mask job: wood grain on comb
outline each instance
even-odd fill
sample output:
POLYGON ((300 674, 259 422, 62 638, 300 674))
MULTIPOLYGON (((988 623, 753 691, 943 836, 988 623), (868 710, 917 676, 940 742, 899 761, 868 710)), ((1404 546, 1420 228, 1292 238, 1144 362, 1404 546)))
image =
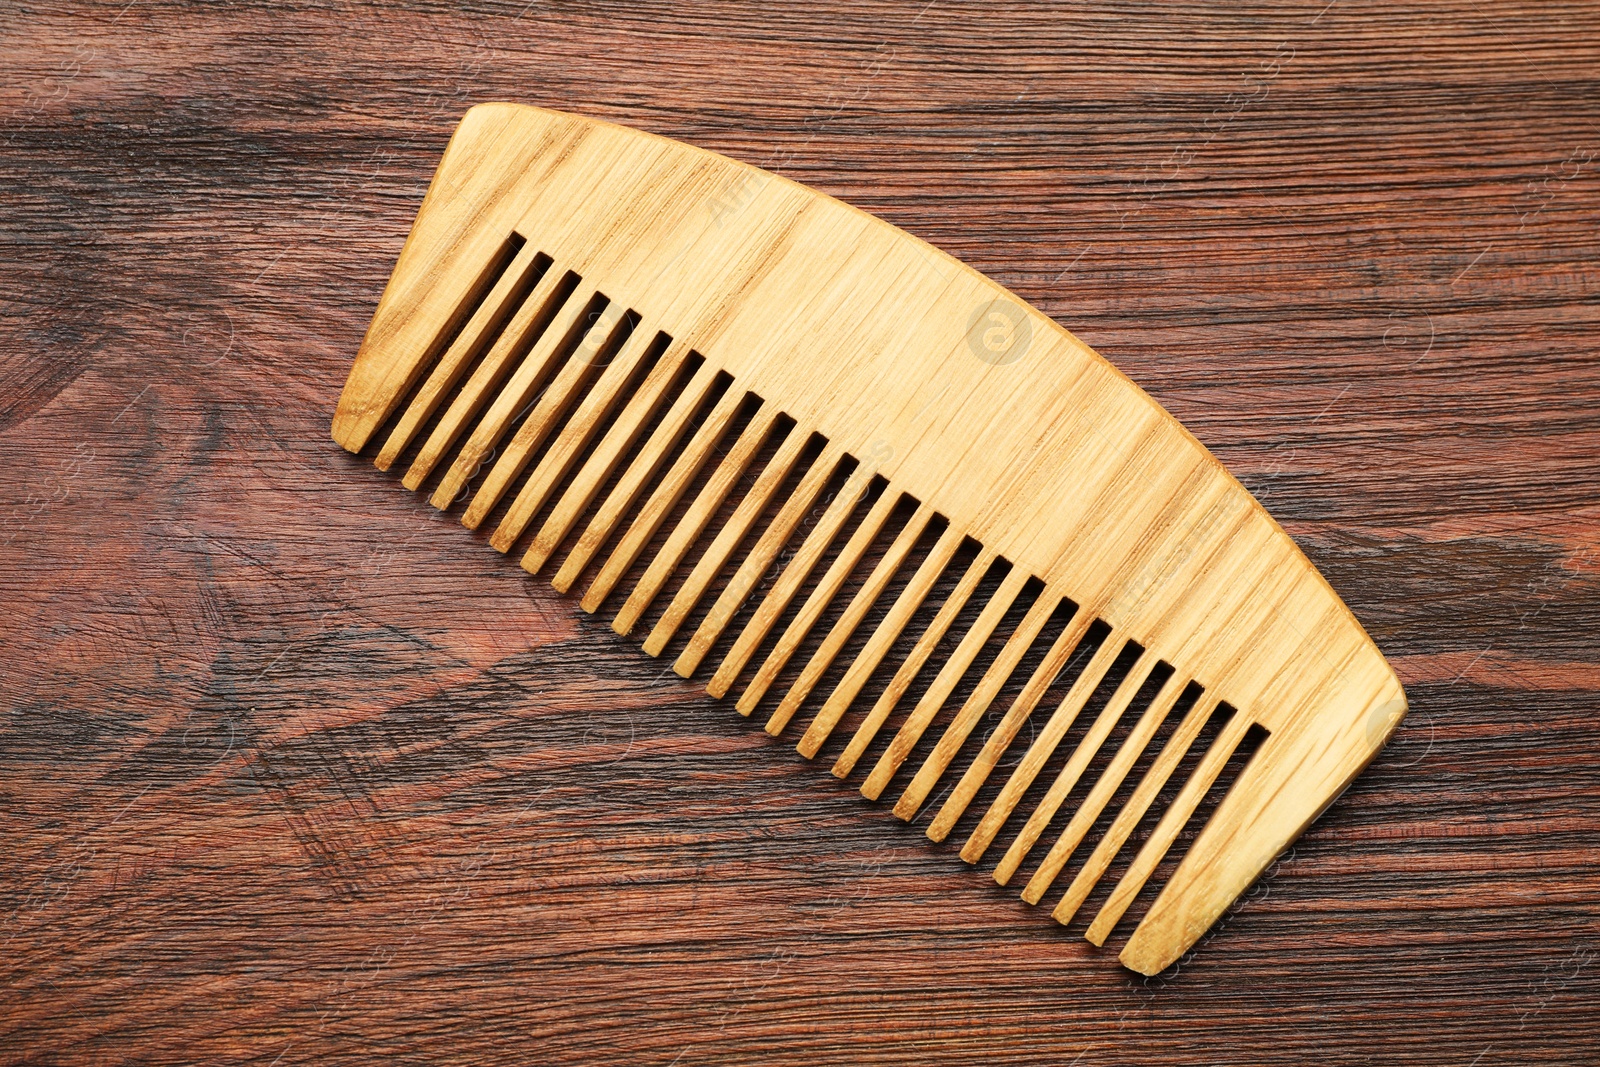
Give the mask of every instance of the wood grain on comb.
POLYGON ((1259 505, 1171 416, 1088 347, 991 281, 886 223, 772 174, 676 142, 562 113, 492 103, 469 111, 448 147, 340 398, 332 435, 352 452, 376 443, 380 468, 408 460, 403 483, 491 531, 490 542, 614 619, 685 677, 698 673, 776 736, 793 725, 806 758, 837 748, 833 771, 909 820, 928 810, 933 840, 964 832, 963 859, 1000 855, 994 877, 1006 885, 1032 860, 1023 898, 1037 904, 1074 868, 1052 914, 1069 923, 1119 861, 1121 873, 1086 929, 1102 944, 1200 810, 1210 814, 1120 953, 1127 967, 1154 974, 1178 958, 1377 753, 1405 713, 1405 697, 1388 665, 1333 591, 1259 505), (1122 854, 1146 814, 1158 819, 1130 859, 1122 854))

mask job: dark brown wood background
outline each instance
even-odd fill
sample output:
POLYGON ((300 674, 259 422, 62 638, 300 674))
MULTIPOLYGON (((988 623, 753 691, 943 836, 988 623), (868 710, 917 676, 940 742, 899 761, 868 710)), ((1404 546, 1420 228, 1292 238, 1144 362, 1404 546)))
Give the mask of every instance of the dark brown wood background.
POLYGON ((930 1, 812 4, 222 4, 83 1, 0 6, 0 953, 0 1061, 43 1063, 356 1063, 382 1052, 409 1062, 1272 1064, 1596 1064, 1600 1038, 1600 5, 1576 3, 1037 5, 930 1), (1170 408, 1274 510, 1394 660, 1414 711, 1378 762, 1173 975, 1145 982, 957 861, 646 657, 327 437, 337 391, 448 134, 467 105, 492 98, 553 106, 638 126, 768 166, 887 218, 986 271, 1078 333, 1170 408))

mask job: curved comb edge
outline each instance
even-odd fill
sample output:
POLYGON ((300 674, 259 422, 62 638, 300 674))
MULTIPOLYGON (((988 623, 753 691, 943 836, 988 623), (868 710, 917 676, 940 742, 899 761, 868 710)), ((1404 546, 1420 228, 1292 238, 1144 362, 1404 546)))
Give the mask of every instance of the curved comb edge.
POLYGON ((1320 689, 1322 700, 1294 720, 1292 726, 1267 738, 1234 782, 1118 956, 1123 966, 1148 976, 1161 973, 1186 954, 1253 882, 1332 804, 1379 753, 1408 711, 1405 694, 1382 658, 1358 648, 1335 669, 1335 682, 1320 689))

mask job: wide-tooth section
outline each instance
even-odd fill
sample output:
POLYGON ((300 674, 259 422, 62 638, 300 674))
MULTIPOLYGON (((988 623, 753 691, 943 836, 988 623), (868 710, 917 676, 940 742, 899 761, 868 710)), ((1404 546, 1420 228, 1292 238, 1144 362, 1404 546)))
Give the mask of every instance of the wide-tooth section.
MULTIPOLYGON (((861 788, 862 794, 870 799, 877 799, 914 747, 1023 589, 1029 577, 1021 568, 1011 567, 999 588, 986 604, 975 621, 940 668, 933 681, 896 734, 861 788)), ((897 811, 903 819, 910 817, 897 811)))
MULTIPOLYGON (((688 345, 673 341, 627 403, 568 485, 522 556, 522 567, 530 574, 538 574, 586 510, 650 421, 673 396, 672 388, 695 358, 688 345)), ((707 387, 716 379, 716 371, 703 361, 692 383, 702 383, 707 387)), ((571 584, 570 578, 563 583, 559 575, 551 584, 564 593, 571 584)), ((697 395, 691 387, 683 395, 697 395)))
MULTIPOLYGON (((1250 725, 1245 716, 1235 714, 1217 738, 1123 875, 1084 935, 1092 942, 1101 945, 1159 864, 1172 843, 1194 812, 1247 732, 1250 725)), ((1055 917, 1060 921, 1066 921, 1062 908, 1058 907, 1055 917)))
POLYGON ((612 307, 598 313, 578 344, 540 395, 518 429, 499 455, 468 507, 462 520, 465 525, 475 529, 505 494, 514 479, 522 474, 538 449, 557 428, 575 405, 631 328, 630 318, 612 307))
POLYGON ((659 654, 703 596, 763 512, 799 457, 809 435, 792 426, 779 448, 728 520, 716 534, 672 600, 643 645, 644 651, 653 656, 659 654))
POLYGON ((1145 650, 1119 685, 1101 713, 1086 732, 1014 841, 1012 848, 1024 856, 1057 812, 1105 741, 1116 726, 1155 665, 1155 658, 1145 650))
MULTIPOLYGON (((1164 746, 1065 893, 1056 910, 1056 918, 1064 923, 1070 920, 1108 868, 1129 836, 1149 809, 1200 733, 1217 703, 1215 699, 1207 697, 1194 705, 1164 746)), ((1036 904, 1046 889, 1042 878, 1040 886, 1031 884, 1024 890, 1024 899, 1036 904)))
MULTIPOLYGON (((727 379, 708 362, 701 365, 688 385, 676 399, 617 482, 552 579, 552 583, 559 591, 566 592, 610 536, 616 526, 625 516, 635 497, 654 476, 692 419, 717 388, 728 389, 727 379)), ((592 613, 610 588, 608 583, 603 590, 593 590, 580 605, 592 613)), ((735 396, 728 402, 736 407, 740 398, 735 396)), ((732 418, 732 410, 726 412, 725 418, 732 418)))
POLYGON ((977 555, 887 685, 833 766, 832 773, 837 777, 846 777, 864 753, 948 630, 996 558, 992 551, 984 549, 977 555))
MULTIPOLYGON (((794 715, 891 581, 934 514, 930 507, 920 505, 833 625, 767 722, 765 731, 775 736, 794 715)), ((748 695, 739 702, 742 711, 748 695)), ((762 679, 759 674, 751 689, 762 679)))
POLYGON ((492 455, 510 425, 527 408, 555 369, 592 325, 594 316, 605 311, 607 301, 591 283, 580 283, 512 372, 460 449, 454 462, 441 480, 431 499, 435 507, 444 508, 451 504, 492 455))
MULTIPOLYGON (((736 710, 748 716, 792 657, 806 635, 815 628, 885 525, 898 502, 898 494, 884 491, 852 534, 846 544, 780 637, 736 703, 736 710)), ((924 522, 931 513, 930 508, 922 517, 924 522)), ((846 635, 838 641, 843 645, 846 635)))
MULTIPOLYGON (((1106 620, 1117 612, 1022 567, 795 416, 780 398, 756 395, 709 356, 657 327, 648 315, 607 298, 603 281, 575 272, 514 234, 488 265, 394 415, 376 460, 385 469, 416 448, 403 482, 415 490, 443 467, 431 500, 445 509, 473 492, 461 521, 474 528, 505 506, 489 543, 508 552, 532 529, 522 566, 535 573, 564 553, 551 583, 564 593, 591 573, 580 607, 591 612, 626 588, 612 626, 627 635, 665 598, 643 645, 656 656, 703 610, 673 668, 687 678, 732 636, 706 688, 720 698, 745 679, 735 707, 747 716, 788 679, 764 729, 776 736, 802 711, 811 715, 797 749, 813 759, 872 695, 831 768, 842 779, 874 755, 859 791, 875 800, 949 715, 892 809, 904 821, 915 817, 945 780, 955 779, 925 832, 941 842, 968 816, 985 787, 995 790, 960 852, 969 864, 984 860, 1038 783, 1049 782, 994 866, 995 881, 1008 885, 1059 819, 1066 820, 1021 895, 1036 904, 1063 874, 1148 752, 1155 755, 1083 862, 1052 914, 1072 921, 1146 817, 1158 820, 1086 932, 1098 944, 1121 919, 1218 781, 1252 724, 1160 650, 1184 647, 1177 637, 1151 643, 1106 620), (990 781, 1026 729, 1036 731, 1002 783, 990 781), (1203 755, 1196 741, 1232 713, 1203 755), (1155 807, 1170 780, 1178 792, 1164 810, 1155 807), (1199 761, 1180 788, 1173 775, 1193 758, 1199 761)), ((1101 556, 1107 511, 1190 491, 1191 467, 1162 467, 1148 450, 1147 422, 1113 478, 1092 488, 1096 517, 1081 526, 1086 557, 1135 574, 1141 564, 1101 556)), ((1135 547, 1183 565, 1190 561, 1163 534, 1135 547)))
MULTIPOLYGON (((1023 898, 1035 904, 1062 869, 1107 805, 1172 709, 1186 685, 1184 677, 1174 671, 1169 677, 1074 814, 1030 881, 1023 898)), ((1029 827, 1015 839, 996 868, 995 880, 1003 885, 1013 876, 1044 826, 1033 828, 1031 818, 1029 827)))
MULTIPOLYGON (((1058 675, 1064 668, 1095 620, 1093 614, 1078 606, 1062 631, 1048 649, 1040 663, 950 793, 929 826, 926 836, 935 841, 944 841, 1058 675)), ((968 855, 965 851, 961 854, 969 862, 976 862, 982 854, 968 855)))
POLYGON ((733 577, 725 587, 675 663, 673 668, 680 676, 687 677, 694 671, 751 592, 756 582, 772 563, 788 540, 804 514, 811 508, 841 459, 841 452, 830 443, 818 456, 795 491, 779 510, 733 577))
POLYGON ((508 551, 542 507, 619 399, 624 388, 644 364, 670 340, 665 334, 650 335, 648 330, 634 329, 621 351, 608 363, 592 390, 584 398, 557 438, 541 459, 508 510, 491 539, 491 545, 501 551, 508 551))
POLYGON ((914 817, 961 747, 1043 629, 1056 609, 1058 598, 1041 595, 1036 600, 970 696, 962 706, 895 805, 894 814, 908 820, 914 817))
POLYGON ((969 839, 963 851, 981 854, 993 840, 1059 743, 1088 702, 1119 654, 1124 643, 1109 633, 1017 766, 969 839))
POLYGON ((505 323, 527 299, 533 284, 548 275, 549 258, 541 255, 533 246, 524 243, 500 275, 488 294, 414 394, 378 453, 375 462, 379 469, 388 470, 414 438, 417 432, 436 412, 441 402, 499 335, 505 323))
MULTIPOLYGON (((865 465, 857 465, 846 484, 842 487, 743 629, 708 684, 707 691, 714 697, 723 697, 730 687, 841 531, 870 488, 874 473, 865 465)), ((845 563, 841 569, 842 575, 854 563, 845 563)), ((825 588, 826 579, 817 588, 825 588)))
MULTIPOLYGON (((779 416, 775 406, 763 403, 733 444, 646 569, 613 621, 613 630, 626 636, 684 559, 773 430, 779 416)), ((624 575, 721 440, 746 398, 729 391, 691 440, 642 509, 586 593, 582 605, 593 612, 624 575)))
POLYGON ((808 758, 814 757, 880 663, 956 553, 963 539, 962 532, 948 525, 936 543, 811 722, 797 747, 808 758))
MULTIPOLYGON (((470 432, 484 409, 498 397, 507 377, 513 372, 532 346, 543 336, 551 320, 578 282, 577 275, 552 267, 545 269, 537 284, 516 309, 434 427, 404 476, 403 483, 407 488, 418 489, 464 433, 470 432)), ((450 500, 436 501, 436 506, 448 506, 450 500)))

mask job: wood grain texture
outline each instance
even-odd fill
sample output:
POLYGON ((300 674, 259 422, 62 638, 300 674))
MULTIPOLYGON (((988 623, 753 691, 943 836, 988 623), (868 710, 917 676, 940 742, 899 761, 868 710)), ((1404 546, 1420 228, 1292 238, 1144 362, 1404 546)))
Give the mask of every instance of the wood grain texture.
POLYGON ((1590 1063, 1600 1049, 1600 774, 1595 768, 1600 612, 1600 280, 1594 267, 1600 206, 1600 10, 1591 5, 1139 9, 913 3, 786 9, 729 5, 229 8, 142 3, 5 11, 0 122, 5 201, 0 320, 0 580, 4 594, 0 1057, 9 1062, 350 1062, 384 1050, 416 1062, 516 1055, 548 1062, 773 1062, 1590 1063), (325 438, 334 398, 447 135, 469 103, 512 98, 637 125, 768 167, 883 216, 991 275, 1086 339, 1179 417, 1283 522, 1396 664, 1414 710, 1383 756, 1174 974, 1142 983, 1001 891, 853 795, 638 652, 325 438))

